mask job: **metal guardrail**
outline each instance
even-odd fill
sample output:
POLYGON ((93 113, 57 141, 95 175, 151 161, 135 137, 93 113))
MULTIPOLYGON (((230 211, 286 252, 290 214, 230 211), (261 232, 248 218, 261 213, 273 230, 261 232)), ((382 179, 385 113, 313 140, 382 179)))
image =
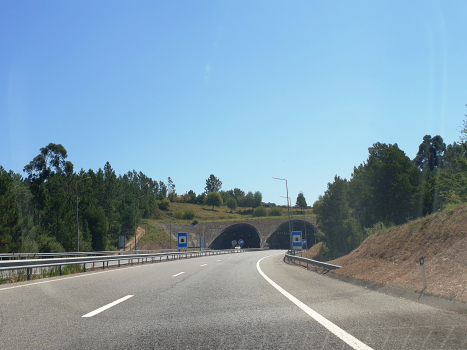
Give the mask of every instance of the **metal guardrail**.
POLYGON ((110 251, 104 251, 82 252, 70 252, 48 253, 0 253, 0 260, 9 260, 25 258, 49 258, 54 257, 87 256, 98 256, 114 254, 120 255, 127 254, 142 254, 164 252, 175 252, 179 249, 160 249, 158 250, 144 250, 110 251))
POLYGON ((172 260, 202 256, 237 253, 249 251, 262 250, 261 248, 254 249, 239 249, 217 250, 187 251, 176 251, 160 253, 131 254, 127 255, 88 256, 82 257, 76 257, 33 259, 10 260, 0 261, 0 271, 26 270, 27 280, 30 280, 33 269, 48 268, 58 267, 60 277, 62 274, 62 266, 73 265, 83 265, 83 272, 86 272, 86 264, 93 264, 93 269, 96 263, 102 263, 102 269, 109 268, 109 262, 116 262, 119 268, 121 265, 121 261, 127 261, 127 264, 133 265, 135 260, 139 263, 150 262, 155 263, 158 259, 161 263, 163 256, 167 261, 172 260))
POLYGON ((291 261, 297 261, 300 263, 302 262, 307 264, 307 269, 309 264, 312 265, 326 269, 331 270, 333 270, 341 268, 341 266, 326 263, 310 259, 288 254, 285 254, 284 260, 285 259, 286 259, 290 262, 291 261))

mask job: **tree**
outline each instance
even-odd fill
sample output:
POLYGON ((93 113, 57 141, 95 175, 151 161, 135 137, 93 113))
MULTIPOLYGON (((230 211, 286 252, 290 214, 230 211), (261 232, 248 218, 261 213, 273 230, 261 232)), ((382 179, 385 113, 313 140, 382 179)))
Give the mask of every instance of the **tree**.
POLYGON ((442 156, 446 150, 446 146, 441 136, 438 135, 432 138, 430 135, 426 135, 423 138, 423 142, 419 146, 419 150, 414 160, 414 164, 422 170, 429 169, 427 170, 432 171, 438 167, 442 167, 442 156))
POLYGON ((369 173, 367 186, 371 187, 367 194, 370 196, 368 208, 372 215, 372 222, 367 223, 364 227, 370 227, 376 222, 391 223, 399 225, 416 216, 417 204, 419 197, 419 190, 420 172, 417 168, 405 154, 397 145, 376 143, 369 150, 370 154, 366 166, 369 173))
POLYGON ((160 180, 159 185, 158 199, 165 199, 167 197, 167 193, 168 191, 167 187, 163 181, 161 181, 160 180))
POLYGON ((252 208, 254 204, 254 195, 250 190, 246 195, 243 200, 243 206, 248 208, 252 208))
POLYGON ((260 207, 262 203, 262 193, 260 191, 256 191, 253 196, 253 202, 252 207, 255 208, 260 207))
POLYGON ((0 252, 12 252, 17 251, 21 244, 19 236, 21 232, 18 221, 18 212, 16 202, 15 184, 14 184, 12 171, 8 172, 0 165, 0 252))
POLYGON ((207 205, 212 206, 212 210, 214 210, 214 206, 220 207, 223 203, 223 201, 221 195, 217 192, 209 192, 207 196, 206 203, 207 205))
POLYGON ((189 190, 191 191, 188 191, 189 199, 190 197, 189 202, 195 204, 197 202, 197 198, 196 194, 193 190, 189 190))
POLYGON ((298 206, 302 209, 302 211, 307 208, 307 205, 306 200, 303 194, 303 192, 300 192, 297 197, 296 204, 298 206))
POLYGON ((175 187, 175 185, 172 180, 171 177, 168 177, 168 181, 167 185, 168 193, 171 194, 176 194, 175 187))
POLYGON ((202 193, 196 197, 197 201, 197 203, 202 204, 204 204, 206 199, 206 193, 202 192, 204 193, 202 193))
POLYGON ((29 164, 24 167, 23 171, 27 173, 29 180, 40 179, 42 183, 51 176, 55 174, 60 174, 71 175, 73 172, 73 165, 70 161, 66 161, 67 155, 66 149, 60 144, 49 143, 47 146, 40 149, 40 154, 33 159, 29 164))
POLYGON ((237 201, 240 200, 238 199, 245 196, 245 192, 238 188, 234 188, 233 193, 233 198, 234 196, 237 201))
MULTIPOLYGON (((467 140, 467 119, 463 121, 463 125, 461 130, 460 131, 461 134, 460 139, 462 143, 466 142, 467 140)), ((467 117, 467 113, 465 116, 467 117)))
POLYGON ((227 207, 231 209, 231 214, 237 207, 237 202, 235 198, 231 197, 227 200, 228 201, 226 203, 227 207))
POLYGON ((206 181, 205 193, 207 194, 213 192, 218 192, 221 190, 222 186, 222 182, 212 174, 210 176, 206 181))
POLYGON ((106 236, 108 228, 108 223, 106 218, 104 209, 101 206, 96 208, 89 208, 85 211, 84 216, 84 220, 86 220, 89 229, 91 234, 92 240, 92 249, 95 251, 100 251, 105 250, 107 241, 106 236))

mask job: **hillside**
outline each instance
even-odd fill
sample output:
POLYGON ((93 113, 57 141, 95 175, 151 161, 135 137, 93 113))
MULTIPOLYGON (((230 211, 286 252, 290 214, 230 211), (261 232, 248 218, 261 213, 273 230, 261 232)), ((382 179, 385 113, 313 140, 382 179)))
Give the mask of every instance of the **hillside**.
MULTIPOLYGON (((195 215, 195 219, 201 222, 245 220, 271 218, 277 218, 277 216, 254 217, 252 208, 238 208, 231 213, 230 209, 227 206, 215 207, 213 211, 211 206, 187 203, 170 203, 170 208, 166 211, 159 211, 155 221, 160 222, 169 222, 170 217, 173 222, 189 222, 194 219, 186 220, 176 218, 182 214, 187 210, 192 210, 195 215)), ((304 216, 314 216, 312 209, 305 209, 304 211, 293 206, 290 210, 293 219, 303 219, 304 216)), ((287 217, 287 208, 282 208, 282 217, 287 217)))
POLYGON ((344 267, 333 272, 337 274, 417 291, 423 290, 419 261, 421 254, 425 257, 426 276, 428 288, 425 293, 467 302, 467 205, 462 205, 453 209, 440 212, 376 234, 370 237, 358 248, 348 255, 330 262, 344 267))

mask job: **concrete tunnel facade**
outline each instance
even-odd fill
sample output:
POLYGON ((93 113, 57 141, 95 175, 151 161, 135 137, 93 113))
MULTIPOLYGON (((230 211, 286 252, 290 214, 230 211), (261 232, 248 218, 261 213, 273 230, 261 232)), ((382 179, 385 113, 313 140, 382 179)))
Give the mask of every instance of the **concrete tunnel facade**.
MULTIPOLYGON (((199 247, 200 236, 205 236, 207 246, 213 249, 228 249, 232 247, 232 240, 244 239, 245 243, 244 248, 258 248, 269 247, 272 249, 288 249, 290 244, 288 232, 288 218, 280 218, 276 219, 263 219, 236 221, 199 223, 195 225, 188 223, 154 223, 165 230, 168 234, 171 231, 172 238, 176 240, 178 232, 188 232, 188 247, 199 247)), ((298 231, 302 231, 303 238, 307 240, 309 248, 314 242, 314 235, 317 231, 315 217, 308 217, 305 219, 299 219, 295 218, 291 221, 293 230, 298 231)))

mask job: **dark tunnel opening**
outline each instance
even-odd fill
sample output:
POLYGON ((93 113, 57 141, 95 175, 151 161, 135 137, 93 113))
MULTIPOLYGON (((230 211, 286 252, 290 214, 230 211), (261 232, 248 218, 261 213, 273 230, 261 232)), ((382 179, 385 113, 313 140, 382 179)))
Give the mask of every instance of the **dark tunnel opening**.
POLYGON ((231 249, 233 240, 238 241, 243 238, 244 244, 241 248, 260 248, 260 237, 258 232, 253 226, 246 224, 236 224, 226 228, 215 240, 211 243, 210 248, 215 250, 222 249, 231 249))
MULTIPOLYGON (((266 241, 270 249, 290 249, 290 241, 289 226, 288 221, 279 226, 271 235, 266 241)), ((307 247, 310 248, 315 242, 315 238, 314 234, 318 231, 313 225, 308 222, 301 220, 292 220, 292 231, 302 231, 302 238, 307 241, 307 247)))

